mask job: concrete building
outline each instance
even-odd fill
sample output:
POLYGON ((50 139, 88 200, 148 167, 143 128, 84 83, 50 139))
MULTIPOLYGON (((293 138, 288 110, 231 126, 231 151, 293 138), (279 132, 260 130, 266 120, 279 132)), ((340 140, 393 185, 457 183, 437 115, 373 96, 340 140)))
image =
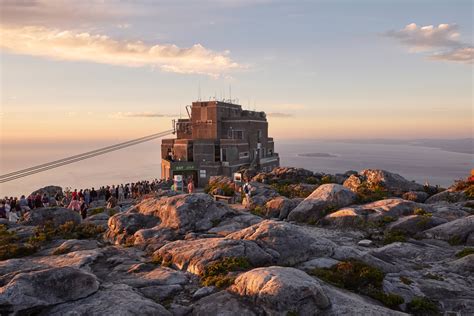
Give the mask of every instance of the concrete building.
POLYGON ((268 123, 264 112, 243 110, 240 105, 218 101, 198 101, 187 107, 189 119, 179 119, 175 124, 177 139, 163 139, 161 147, 162 157, 162 177, 166 179, 171 178, 175 175, 182 175, 186 178, 192 177, 197 185, 201 187, 206 185, 210 176, 223 175, 231 177, 242 167, 251 167, 268 172, 279 165, 279 156, 274 151, 274 143, 273 138, 268 137, 268 123))

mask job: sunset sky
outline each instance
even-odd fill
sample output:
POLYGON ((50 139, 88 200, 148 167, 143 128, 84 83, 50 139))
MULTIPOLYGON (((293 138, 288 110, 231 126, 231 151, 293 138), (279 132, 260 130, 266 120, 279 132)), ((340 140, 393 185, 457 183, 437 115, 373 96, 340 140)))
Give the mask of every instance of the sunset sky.
POLYGON ((460 138, 473 136, 473 1, 283 1, 273 0, 120 1, 0 0, 1 98, 1 143, 42 142, 93 139, 128 139, 169 129, 171 119, 185 113, 184 106, 199 98, 229 98, 229 89, 245 108, 263 110, 268 113, 272 136, 281 138, 460 138))

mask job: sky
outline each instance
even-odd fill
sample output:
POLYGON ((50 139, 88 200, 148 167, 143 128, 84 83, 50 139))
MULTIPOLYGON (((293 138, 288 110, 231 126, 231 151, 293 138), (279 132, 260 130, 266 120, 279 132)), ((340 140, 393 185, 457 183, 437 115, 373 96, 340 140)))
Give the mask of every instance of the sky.
POLYGON ((233 99, 245 108, 267 111, 272 137, 284 139, 392 138, 464 138, 473 136, 473 1, 362 0, 358 1, 230 0, 137 0, 133 1, 103 0, 68 1, 64 0, 0 0, 1 101, 0 118, 0 143, 38 143, 95 140, 107 141, 129 139, 162 131, 171 128, 171 120, 185 114, 185 106, 198 99, 233 99))

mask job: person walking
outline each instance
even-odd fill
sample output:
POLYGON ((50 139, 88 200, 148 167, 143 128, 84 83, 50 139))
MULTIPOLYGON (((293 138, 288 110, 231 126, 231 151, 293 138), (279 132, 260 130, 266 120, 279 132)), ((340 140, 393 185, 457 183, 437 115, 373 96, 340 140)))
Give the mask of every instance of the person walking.
POLYGON ((69 204, 67 208, 74 211, 79 212, 80 212, 81 208, 81 204, 76 195, 69 204))
POLYGON ((188 181, 187 187, 188 191, 189 195, 190 194, 194 193, 194 188, 195 190, 194 183, 194 182, 192 178, 191 177, 188 181))

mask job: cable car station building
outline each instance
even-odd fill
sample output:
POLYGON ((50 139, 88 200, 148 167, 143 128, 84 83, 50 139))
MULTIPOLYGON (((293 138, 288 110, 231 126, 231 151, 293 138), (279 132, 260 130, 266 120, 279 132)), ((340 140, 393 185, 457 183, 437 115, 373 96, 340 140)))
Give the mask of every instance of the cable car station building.
POLYGON ((171 179, 176 175, 182 175, 185 179, 192 177, 196 185, 202 187, 207 184, 210 176, 222 175, 230 177, 242 167, 252 167, 262 171, 270 171, 279 165, 279 156, 274 151, 274 143, 273 138, 268 137, 268 124, 265 112, 243 110, 241 105, 218 101, 198 101, 187 107, 189 118, 176 120, 175 127, 177 138, 171 139, 163 139, 161 147, 162 158, 161 169, 163 179, 171 179))

